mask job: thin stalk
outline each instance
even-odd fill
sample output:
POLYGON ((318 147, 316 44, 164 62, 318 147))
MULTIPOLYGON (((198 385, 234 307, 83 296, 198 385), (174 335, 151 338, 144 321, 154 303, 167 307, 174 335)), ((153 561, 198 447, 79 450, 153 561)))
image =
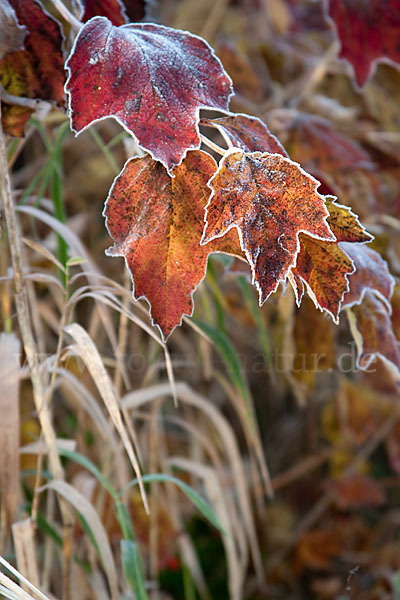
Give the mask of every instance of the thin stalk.
POLYGON ((226 150, 222 148, 216 144, 204 135, 200 133, 200 137, 203 144, 204 144, 214 151, 222 156, 226 155, 226 150))
MULTIPOLYGON (((40 371, 37 347, 33 335, 27 293, 22 273, 21 249, 19 232, 13 204, 11 184, 8 167, 6 147, 1 121, 1 106, 0 108, 0 180, 2 184, 0 188, 0 193, 8 235, 9 246, 14 277, 15 297, 15 303, 20 332, 24 349, 30 370, 35 405, 44 439, 48 449, 50 469, 54 478, 59 479, 64 479, 64 471, 56 447, 56 438, 52 423, 51 416, 40 371)), ((66 526, 72 523, 70 511, 67 504, 63 502, 60 506, 63 521, 66 526)), ((69 589, 66 585, 65 598, 69 598, 69 589)))
POLYGON ((67 8, 61 0, 51 0, 51 2, 60 14, 71 26, 75 30, 79 30, 83 25, 67 8))

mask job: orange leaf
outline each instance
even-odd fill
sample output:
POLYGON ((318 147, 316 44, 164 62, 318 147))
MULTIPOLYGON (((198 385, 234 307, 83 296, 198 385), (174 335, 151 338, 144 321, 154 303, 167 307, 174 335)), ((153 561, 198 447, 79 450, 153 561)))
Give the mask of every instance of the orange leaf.
POLYGON ((383 490, 379 483, 373 479, 357 474, 352 475, 338 480, 331 480, 327 487, 332 490, 334 494, 336 503, 339 508, 345 510, 367 506, 379 506, 385 503, 385 495, 383 490))
POLYGON ((343 541, 339 531, 320 530, 312 530, 305 533, 301 538, 297 546, 296 553, 296 562, 298 569, 308 568, 318 570, 328 570, 334 557, 339 556, 343 547, 343 541))
POLYGON ((318 240, 302 234, 300 240, 301 249, 297 258, 295 273, 307 284, 309 292, 317 306, 331 314, 333 320, 337 323, 342 299, 344 294, 348 289, 348 275, 354 271, 354 266, 352 261, 340 248, 337 243, 318 240))
POLYGON ((211 156, 201 151, 188 152, 186 159, 173 172, 174 177, 170 176, 162 165, 149 157, 130 159, 115 180, 107 200, 104 213, 108 230, 116 244, 106 252, 114 256, 124 256, 134 281, 134 298, 145 297, 150 304, 153 323, 159 326, 164 338, 168 337, 175 327, 181 323, 184 314, 191 315, 193 310, 192 294, 205 275, 208 255, 213 252, 241 254, 239 242, 234 232, 222 240, 218 240, 207 246, 201 246, 200 241, 204 224, 204 208, 210 193, 207 182, 218 167, 211 156))
MULTIPOLYGON (((300 250, 293 273, 295 277, 299 278, 307 285, 309 292, 317 306, 329 313, 337 323, 342 300, 345 293, 349 288, 348 276, 355 271, 352 259, 346 254, 338 243, 343 241, 364 243, 372 239, 359 222, 357 216, 347 207, 336 203, 333 197, 327 196, 326 205, 329 211, 328 223, 336 238, 337 242, 332 242, 316 239, 304 234, 300 234, 300 250)), ((298 280, 291 279, 298 303, 301 299, 302 293, 298 280)))
POLYGON ((206 216, 206 224, 202 242, 204 244, 223 236, 234 227, 238 230, 242 248, 246 255, 252 269, 253 280, 258 288, 261 304, 276 290, 280 282, 285 280, 291 267, 295 265, 300 246, 299 234, 303 232, 320 239, 331 240, 335 239, 326 221, 329 215, 324 203, 324 199, 316 190, 318 183, 314 178, 303 171, 299 165, 277 154, 245 153, 232 148, 222 159, 218 170, 209 183, 213 193, 207 205, 206 216))

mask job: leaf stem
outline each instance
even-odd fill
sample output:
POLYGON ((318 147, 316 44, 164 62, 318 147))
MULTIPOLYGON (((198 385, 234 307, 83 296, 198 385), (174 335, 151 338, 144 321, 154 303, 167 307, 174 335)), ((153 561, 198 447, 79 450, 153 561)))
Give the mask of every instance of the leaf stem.
POLYGON ((204 135, 200 134, 201 141, 207 146, 214 151, 222 156, 224 156, 226 152, 227 151, 216 144, 204 135))

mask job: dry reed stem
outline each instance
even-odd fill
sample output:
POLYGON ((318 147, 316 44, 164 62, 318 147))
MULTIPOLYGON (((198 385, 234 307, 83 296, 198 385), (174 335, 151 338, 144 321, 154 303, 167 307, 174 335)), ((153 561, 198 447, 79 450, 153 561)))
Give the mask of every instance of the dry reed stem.
MULTIPOLYGON (((15 303, 22 342, 30 370, 34 401, 44 439, 48 447, 50 470, 56 479, 64 480, 64 471, 55 445, 56 438, 52 423, 50 410, 47 401, 45 388, 42 380, 38 358, 38 353, 32 330, 27 293, 22 273, 21 247, 19 231, 14 209, 5 142, 1 121, 1 107, 0 109, 0 180, 2 184, 0 192, 8 233, 9 244, 14 277, 15 295, 15 303)), ((60 502, 60 508, 64 525, 70 530, 72 525, 72 514, 66 502, 60 502)), ((69 571, 68 566, 64 564, 64 594, 65 600, 69 599, 69 571)))

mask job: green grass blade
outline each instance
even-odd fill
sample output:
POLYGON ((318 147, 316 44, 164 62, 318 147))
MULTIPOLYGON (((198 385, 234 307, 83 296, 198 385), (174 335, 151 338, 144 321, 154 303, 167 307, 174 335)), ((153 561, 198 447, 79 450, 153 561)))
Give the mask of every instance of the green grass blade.
MULTIPOLYGON (((226 536, 226 533, 223 528, 209 503, 192 488, 181 480, 171 475, 159 473, 160 474, 148 474, 143 476, 142 479, 144 483, 162 482, 167 482, 176 484, 186 495, 193 504, 206 519, 219 531, 226 536)), ((128 485, 126 489, 138 484, 138 479, 133 479, 128 485)))
POLYGON ((136 536, 135 535, 131 518, 128 510, 126 505, 122 502, 116 501, 115 505, 117 516, 118 521, 120 525, 123 535, 124 539, 132 541, 135 541, 136 536))
POLYGON ((270 340, 265 322, 261 315, 259 306, 250 285, 245 276, 241 275, 237 277, 237 283, 252 316, 254 322, 256 326, 259 339, 265 362, 268 367, 271 366, 272 358, 270 340))
POLYGON ((193 320, 198 327, 212 340, 226 367, 232 382, 243 398, 249 399, 249 392, 247 382, 243 374, 243 368, 238 355, 231 341, 225 332, 218 329, 209 323, 205 323, 197 319, 193 318, 193 320))
POLYGON ((148 595, 145 586, 144 576, 141 562, 137 543, 131 540, 121 540, 120 544, 121 550, 121 555, 123 568, 126 579, 135 594, 135 600, 148 600, 148 595))
POLYGON ((91 127, 89 130, 92 137, 100 149, 103 153, 106 159, 113 171, 117 174, 120 172, 120 168, 117 163, 111 151, 110 150, 110 146, 104 143, 104 142, 100 135, 95 128, 91 127))
POLYGON ((58 448, 58 453, 62 456, 71 460, 79 464, 85 468, 96 477, 99 482, 110 494, 117 503, 119 499, 117 491, 113 487, 105 476, 101 472, 96 465, 89 460, 89 459, 77 452, 69 450, 65 448, 58 448))

